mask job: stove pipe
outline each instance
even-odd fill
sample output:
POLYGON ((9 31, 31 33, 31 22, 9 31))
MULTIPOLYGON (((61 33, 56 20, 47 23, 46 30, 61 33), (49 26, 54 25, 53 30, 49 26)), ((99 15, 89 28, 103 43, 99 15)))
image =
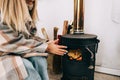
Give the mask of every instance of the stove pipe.
POLYGON ((72 34, 83 34, 84 32, 84 4, 83 0, 74 0, 74 19, 73 24, 74 28, 72 29, 74 29, 74 33, 72 34))

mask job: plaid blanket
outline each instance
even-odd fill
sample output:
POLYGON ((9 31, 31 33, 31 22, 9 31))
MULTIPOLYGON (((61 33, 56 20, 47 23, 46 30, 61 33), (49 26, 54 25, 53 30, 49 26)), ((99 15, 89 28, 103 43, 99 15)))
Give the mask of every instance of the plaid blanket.
POLYGON ((29 39, 25 39, 27 38, 21 33, 17 34, 19 33, 13 31, 5 25, 1 24, 0 25, 0 80, 22 80, 26 78, 27 77, 27 73, 23 63, 21 57, 25 57, 38 56, 46 56, 49 54, 45 53, 44 53, 47 47, 46 40, 44 40, 38 37, 33 37, 29 39))
POLYGON ((24 66, 21 58, 17 56, 4 56, 0 57, 0 80, 23 80, 28 76, 24 66))
POLYGON ((39 53, 44 53, 46 48, 47 48, 47 44, 46 43, 45 44, 46 40, 44 40, 38 37, 33 37, 29 39, 26 39, 24 35, 22 33, 18 33, 13 31, 10 29, 5 25, 2 25, 1 23, 0 28, 0 51, 5 53, 0 55, 5 55, 11 53, 18 55, 22 55, 21 56, 25 53, 25 54, 28 53, 32 53, 30 52, 41 54, 39 53))

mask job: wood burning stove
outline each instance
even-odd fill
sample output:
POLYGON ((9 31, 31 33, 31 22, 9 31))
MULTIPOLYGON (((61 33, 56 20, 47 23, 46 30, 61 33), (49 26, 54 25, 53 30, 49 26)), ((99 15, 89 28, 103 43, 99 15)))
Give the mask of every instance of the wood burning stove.
POLYGON ((67 46, 68 53, 65 54, 62 58, 62 65, 63 75, 61 79, 62 80, 94 80, 94 76, 95 62, 95 53, 97 52, 98 44, 99 40, 98 40, 96 35, 90 34, 85 34, 83 28, 84 24, 83 20, 84 22, 83 7, 83 0, 74 0, 74 18, 73 27, 74 29, 73 34, 69 34, 63 35, 60 37, 60 44, 63 45, 67 46))
POLYGON ((99 40, 98 40, 96 35, 88 34, 75 35, 67 34, 68 35, 61 36, 60 40, 60 44, 68 46, 67 51, 68 49, 68 53, 63 56, 62 59, 62 63, 63 75, 62 80, 94 80, 94 76, 95 62, 95 54, 97 51, 98 44, 99 40))

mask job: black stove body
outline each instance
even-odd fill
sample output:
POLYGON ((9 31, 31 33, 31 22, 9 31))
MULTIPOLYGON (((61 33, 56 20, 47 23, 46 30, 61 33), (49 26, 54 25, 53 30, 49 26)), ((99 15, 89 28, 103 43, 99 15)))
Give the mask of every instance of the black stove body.
MULTIPOLYGON (((95 55, 97 51, 98 45, 99 40, 98 40, 96 35, 88 34, 78 34, 80 35, 76 34, 77 35, 71 34, 66 34, 68 35, 64 35, 60 37, 60 45, 64 45, 68 47, 68 49, 67 47, 68 53, 65 54, 62 58, 62 65, 63 75, 61 79, 62 80, 94 80, 94 76, 95 64, 95 55), (68 54, 70 50, 77 50, 79 52, 80 49, 81 56, 80 56, 81 58, 77 60, 78 59, 71 59, 69 55, 68 54)), ((75 53, 73 52, 73 54, 77 54, 75 53)))

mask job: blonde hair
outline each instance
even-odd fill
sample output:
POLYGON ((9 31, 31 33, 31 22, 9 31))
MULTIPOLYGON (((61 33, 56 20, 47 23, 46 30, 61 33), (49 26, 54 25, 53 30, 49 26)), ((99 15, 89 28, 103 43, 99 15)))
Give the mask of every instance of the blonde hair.
POLYGON ((31 15, 33 21, 36 22, 36 20, 38 20, 37 8, 37 4, 38 2, 39 1, 35 0, 34 4, 31 15))
POLYGON ((38 18, 37 14, 36 3, 37 5, 37 0, 35 0, 34 6, 32 12, 31 16, 30 14, 25 0, 0 0, 0 4, 1 18, 1 22, 2 22, 6 24, 11 28, 16 31, 23 32, 25 32, 29 34, 28 29, 27 31, 26 25, 25 25, 27 21, 31 21, 35 23, 38 18))

